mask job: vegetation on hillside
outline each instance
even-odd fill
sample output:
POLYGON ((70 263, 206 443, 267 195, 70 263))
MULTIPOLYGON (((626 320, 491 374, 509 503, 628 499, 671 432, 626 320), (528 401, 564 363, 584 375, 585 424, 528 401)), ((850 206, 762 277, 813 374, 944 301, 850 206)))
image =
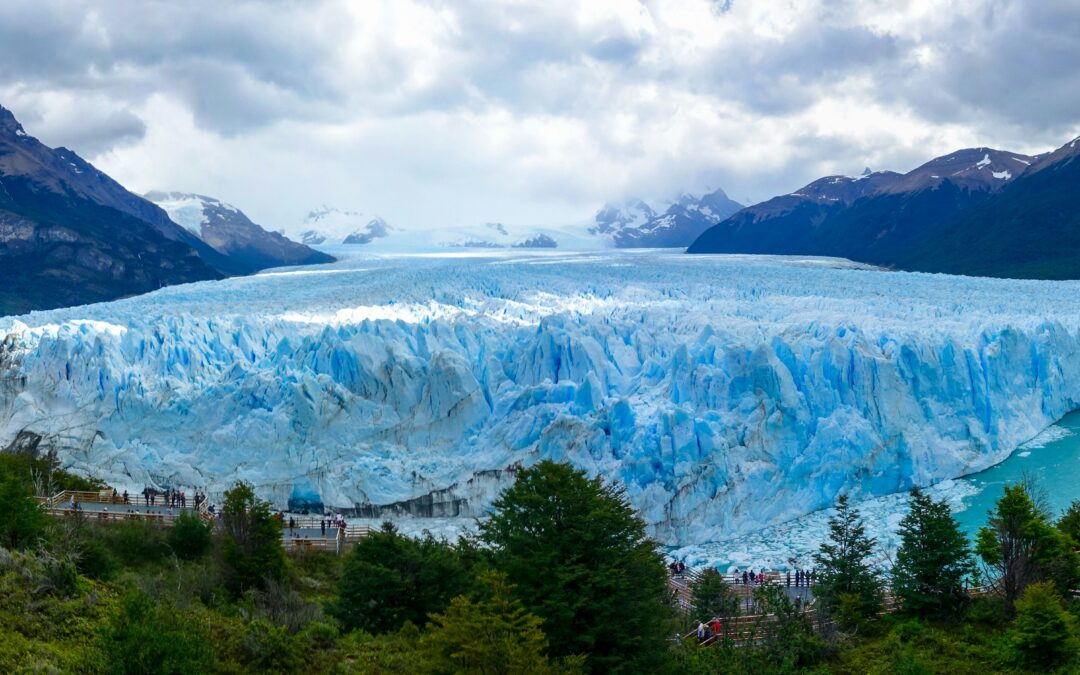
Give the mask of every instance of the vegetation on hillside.
MULTIPOLYGON (((989 516, 973 550, 944 504, 913 490, 910 514, 901 522, 901 544, 891 571, 882 569, 856 509, 842 498, 818 557, 819 600, 809 612, 776 583, 753 588, 752 605, 768 619, 742 619, 738 591, 712 570, 695 576, 686 612, 671 603, 662 558, 619 487, 559 463, 543 462, 519 472, 518 480, 497 499, 476 540, 443 541, 430 536, 410 539, 387 524, 341 556, 319 551, 285 555, 270 508, 244 483, 230 489, 218 528, 187 515, 166 528, 139 520, 101 525, 77 517, 63 520, 44 518, 33 495, 42 462, 24 455, 1 455, 0 465, 0 672, 223 673, 608 673, 917 673, 1074 672, 1080 669, 1075 541, 1078 504, 1055 523, 1030 484, 1010 486, 989 516), (675 639, 714 615, 729 627, 703 648, 694 637, 675 639), (995 581, 998 592, 970 597, 966 591, 977 579, 995 581), (885 595, 895 596, 894 611, 881 613, 885 595)), ((51 466, 58 484, 79 482, 51 466)))

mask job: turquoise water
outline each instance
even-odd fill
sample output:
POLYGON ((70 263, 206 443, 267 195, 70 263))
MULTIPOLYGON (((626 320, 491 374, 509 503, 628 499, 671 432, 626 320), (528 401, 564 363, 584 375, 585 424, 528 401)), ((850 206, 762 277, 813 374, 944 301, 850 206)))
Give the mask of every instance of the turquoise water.
POLYGON ((1080 499, 1080 412, 1074 412, 1064 418, 1041 437, 1051 439, 1023 445, 1003 462, 982 472, 960 479, 976 488, 978 493, 963 498, 963 509, 954 513, 965 531, 972 535, 986 522, 987 513, 1002 494, 1004 485, 1018 483, 1026 472, 1034 476, 1039 487, 1045 490, 1050 511, 1055 519, 1075 499, 1080 499))
MULTIPOLYGON (((1067 416, 1034 439, 1024 444, 1002 463, 984 471, 927 488, 932 498, 948 500, 964 531, 973 539, 978 529, 986 523, 987 513, 1002 494, 1005 485, 1020 482, 1026 471, 1046 493, 1048 506, 1054 519, 1075 499, 1080 499, 1080 411, 1067 416)), ((694 566, 711 565, 723 571, 749 568, 786 569, 791 566, 807 567, 828 533, 828 519, 835 511, 827 509, 758 532, 732 539, 668 549, 669 554, 694 566)), ((900 493, 862 500, 856 503, 866 525, 868 534, 875 539, 887 560, 899 544, 898 530, 900 521, 907 510, 907 494, 900 493)))

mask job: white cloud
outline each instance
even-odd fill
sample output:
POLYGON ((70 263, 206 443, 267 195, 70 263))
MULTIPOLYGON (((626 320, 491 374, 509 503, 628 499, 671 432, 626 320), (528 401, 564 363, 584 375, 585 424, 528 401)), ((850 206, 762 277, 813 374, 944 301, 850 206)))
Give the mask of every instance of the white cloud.
POLYGON ((1080 8, 1067 0, 974 0, 965 4, 936 0, 642 0, 553 1, 421 0, 209 3, 161 2, 151 11, 137 1, 15 0, 0 5, 0 99, 47 143, 69 145, 136 190, 155 188, 201 191, 236 203, 269 227, 282 227, 321 202, 385 216, 392 224, 555 223, 586 219, 601 202, 632 196, 663 199, 680 191, 722 186, 737 199, 757 200, 788 192, 824 173, 859 171, 865 165, 903 170, 959 147, 984 144, 1024 151, 1042 151, 1076 135, 1079 114, 1080 8))

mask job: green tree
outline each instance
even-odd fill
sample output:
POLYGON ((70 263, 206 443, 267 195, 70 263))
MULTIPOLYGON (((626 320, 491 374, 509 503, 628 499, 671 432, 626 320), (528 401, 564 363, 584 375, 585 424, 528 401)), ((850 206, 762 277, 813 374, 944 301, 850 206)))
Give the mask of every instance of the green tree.
POLYGON ((224 534, 222 545, 222 557, 227 584, 233 593, 238 594, 250 588, 262 587, 265 579, 282 580, 286 567, 284 550, 281 539, 281 525, 271 512, 269 504, 257 498, 250 484, 241 481, 225 493, 225 500, 222 509, 222 519, 224 534))
POLYGON ((1080 545, 1080 500, 1074 500, 1062 515, 1056 525, 1058 529, 1069 537, 1075 546, 1080 545))
POLYGON ((716 616, 723 620, 738 614, 739 608, 739 599, 731 585, 726 582, 721 574, 715 568, 706 568, 690 583, 690 604, 691 618, 697 621, 707 621, 716 616))
POLYGON ((875 549, 874 542, 865 534, 865 527, 858 511, 850 506, 846 494, 838 497, 837 514, 829 519, 829 539, 821 544, 819 552, 814 555, 816 566, 814 594, 826 612, 849 624, 874 616, 882 606, 882 583, 869 561, 875 549))
POLYGON ((181 559, 194 560, 201 558, 209 549, 212 541, 213 523, 205 520, 195 513, 183 508, 174 521, 168 533, 167 541, 172 551, 181 559))
POLYGON ((670 611, 667 605, 667 573, 655 543, 646 537, 644 525, 626 498, 623 490, 598 478, 591 479, 571 466, 546 460, 519 472, 516 482, 495 500, 490 518, 481 524, 481 539, 491 546, 495 568, 506 573, 527 610, 543 619, 553 656, 588 655, 587 667, 595 672, 650 672, 663 655, 670 611))
POLYGON ((1022 596, 1016 603, 1017 615, 1008 634, 1008 643, 1018 662, 1029 668, 1042 670, 1052 668, 1073 659, 1077 655, 1076 619, 1064 608, 1060 597, 1050 582, 1036 582, 1027 586, 1022 596))
POLYGON ((568 667, 555 668, 546 657, 547 640, 541 628, 542 620, 526 611, 519 601, 512 597, 510 588, 501 572, 487 572, 481 576, 481 582, 487 587, 490 596, 487 600, 474 601, 464 596, 455 597, 444 614, 433 614, 430 632, 423 640, 435 672, 490 674, 536 674, 573 671, 582 661, 576 658, 568 667))
POLYGON ((968 541, 951 513, 948 503, 944 500, 936 501, 916 487, 911 491, 909 512, 900 522, 900 543, 892 573, 892 588, 904 612, 915 615, 943 617, 954 615, 961 609, 966 600, 965 581, 973 571, 973 562, 968 541))
POLYGON ((46 517, 33 495, 30 484, 20 479, 12 472, 3 469, 0 473, 0 545, 14 550, 24 548, 35 543, 44 533, 46 526, 46 517))
POLYGON ((976 552, 999 580, 1007 603, 1011 607, 1029 584, 1044 580, 1053 580, 1063 592, 1070 592, 1076 584, 1077 560, 1069 545, 1069 539, 1050 523, 1048 516, 1036 503, 1027 484, 1005 486, 1004 493, 989 514, 988 524, 978 531, 976 552))
POLYGON ((209 672, 213 665, 214 655, 210 645, 210 637, 199 622, 186 620, 185 615, 174 606, 157 604, 143 593, 135 592, 124 596, 120 614, 101 632, 102 649, 109 657, 110 671, 119 674, 160 673, 164 675, 209 672))
POLYGON ((770 672, 797 672, 820 663, 824 658, 826 650, 825 642, 814 631, 810 618, 802 609, 801 605, 795 605, 782 587, 771 583, 754 589, 754 601, 769 619, 761 620, 755 630, 756 640, 746 648, 755 650, 759 665, 770 672))
POLYGON ((380 531, 374 532, 360 541, 348 555, 338 586, 338 597, 329 607, 329 612, 340 621, 347 630, 361 629, 376 633, 395 631, 408 621, 421 626, 431 613, 445 610, 454 596, 470 593, 473 585, 472 552, 462 543, 456 546, 436 539, 429 534, 419 540, 401 536, 391 524, 385 523, 380 531))

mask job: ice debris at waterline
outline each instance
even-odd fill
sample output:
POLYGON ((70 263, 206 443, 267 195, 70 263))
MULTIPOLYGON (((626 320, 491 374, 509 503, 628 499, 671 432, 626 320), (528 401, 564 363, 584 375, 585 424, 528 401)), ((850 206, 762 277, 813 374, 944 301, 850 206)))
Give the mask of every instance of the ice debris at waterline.
POLYGON ((199 485, 215 494, 240 477, 283 507, 291 499, 354 509, 368 517, 398 514, 471 518, 512 478, 512 468, 544 458, 567 459, 591 472, 622 481, 659 540, 675 546, 732 537, 828 507, 841 490, 856 498, 883 495, 977 471, 1005 459, 1016 446, 1080 405, 1080 283, 994 280, 878 271, 835 260, 631 252, 366 257, 323 267, 185 285, 115 302, 0 319, 0 446, 40 436, 42 447, 57 448, 65 465, 122 485, 199 485))

